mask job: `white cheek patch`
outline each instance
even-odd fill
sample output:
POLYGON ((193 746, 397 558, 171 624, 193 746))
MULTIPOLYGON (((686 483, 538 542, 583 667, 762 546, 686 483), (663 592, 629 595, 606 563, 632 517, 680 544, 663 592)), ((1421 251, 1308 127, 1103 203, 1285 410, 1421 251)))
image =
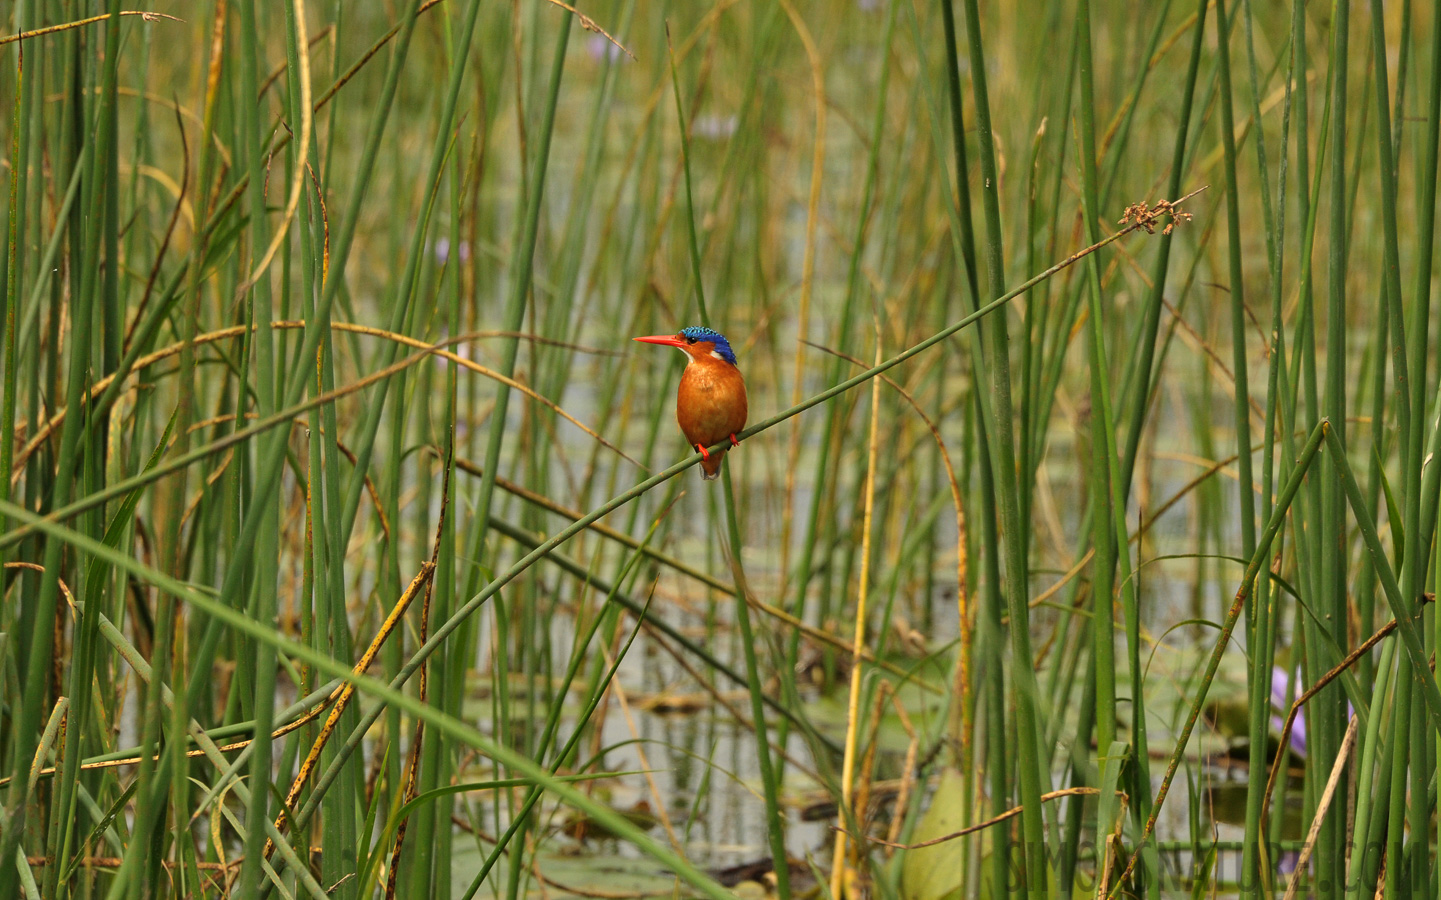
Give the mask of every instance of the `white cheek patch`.
POLYGON ((710 356, 718 360, 722 361, 726 361, 724 356, 719 352, 715 350, 710 351, 710 356))

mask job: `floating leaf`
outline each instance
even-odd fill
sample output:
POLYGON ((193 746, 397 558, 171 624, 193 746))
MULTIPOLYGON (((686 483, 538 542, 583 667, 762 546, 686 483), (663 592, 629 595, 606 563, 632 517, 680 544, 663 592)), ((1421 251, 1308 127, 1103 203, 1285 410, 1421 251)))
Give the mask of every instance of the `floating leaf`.
MULTIPOLYGON (((928 847, 907 851, 902 870, 901 893, 903 900, 946 900, 962 897, 960 854, 964 852, 965 838, 928 847)), ((964 798, 964 775, 954 768, 947 768, 943 773, 928 809, 921 819, 910 839, 911 843, 919 843, 953 833, 967 826, 964 798)))

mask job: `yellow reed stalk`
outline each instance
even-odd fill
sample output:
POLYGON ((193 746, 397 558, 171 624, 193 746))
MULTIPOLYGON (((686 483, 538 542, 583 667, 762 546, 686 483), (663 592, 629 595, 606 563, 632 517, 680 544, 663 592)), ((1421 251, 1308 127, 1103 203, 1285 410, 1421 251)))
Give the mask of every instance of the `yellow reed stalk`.
MULTIPOLYGON (((322 750, 334 732, 344 711, 355 692, 354 683, 345 683, 332 694, 335 704, 308 754, 302 763, 275 823, 276 829, 283 831, 287 818, 287 811, 293 808, 304 786, 317 765, 322 750)), ((428 561, 423 564, 382 625, 379 631, 353 670, 357 674, 363 674, 377 655, 386 638, 398 623, 413 599, 430 580, 435 570, 435 562, 428 561)), ((274 842, 268 839, 263 854, 268 860, 274 849, 274 842)))
MULTIPOLYGON (((872 379, 872 405, 868 441, 868 462, 864 494, 861 572, 853 642, 848 707, 848 721, 845 740, 841 782, 842 790, 841 813, 849 809, 853 820, 860 821, 852 806, 853 795, 852 782, 854 773, 859 717, 859 704, 865 636, 866 611, 868 596, 871 532, 876 466, 878 457, 879 379, 872 379)), ((845 829, 837 829, 831 875, 830 889, 833 900, 840 900, 847 869, 847 833, 845 829)), ((876 338, 876 363, 882 361, 881 332, 878 320, 875 324, 876 338)))

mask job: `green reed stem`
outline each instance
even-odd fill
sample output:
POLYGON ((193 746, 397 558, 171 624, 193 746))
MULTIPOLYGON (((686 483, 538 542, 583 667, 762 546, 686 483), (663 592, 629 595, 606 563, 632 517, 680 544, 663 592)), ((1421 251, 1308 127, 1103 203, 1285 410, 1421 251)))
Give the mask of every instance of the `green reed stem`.
POLYGON ((751 625, 746 585, 741 562, 742 543, 729 467, 722 472, 725 492, 725 510, 733 570, 736 574, 736 593, 735 614, 746 667, 747 684, 757 751, 757 759, 766 805, 768 833, 776 882, 776 895, 781 900, 790 900, 789 857, 786 850, 785 825, 779 798, 780 789, 771 752, 765 715, 764 697, 766 688, 759 667, 755 645, 756 639, 751 625))
MULTIPOLYGON (((530 567, 596 521, 698 463, 702 458, 698 451, 650 477, 595 509, 540 544, 493 579, 478 593, 459 607, 451 617, 436 628, 430 637, 411 657, 391 681, 392 689, 399 690, 444 640, 496 593, 530 567)), ((742 441, 779 424, 809 409, 858 386, 933 347, 997 310, 1016 297, 1099 248, 1140 227, 1134 224, 1125 229, 1051 267, 949 327, 872 368, 816 394, 799 404, 747 428, 736 437, 742 441)), ((385 707, 377 706, 363 718, 347 739, 326 771, 317 779, 307 806, 296 817, 297 826, 302 826, 313 811, 309 805, 329 787, 346 758, 358 748, 361 739, 385 707)), ((726 440, 708 449, 719 450, 730 445, 726 440)))
MULTIPOLYGON (((1095 682, 1095 735, 1099 751, 1097 784, 1113 783, 1124 760, 1111 758, 1109 750, 1117 743, 1117 714, 1114 609, 1115 573, 1118 551, 1118 534, 1113 525, 1116 513, 1114 501, 1110 446, 1115 434, 1107 381, 1108 376, 1104 345, 1104 324, 1100 285, 1101 277, 1096 254, 1087 260, 1085 289, 1088 302, 1088 333, 1089 381, 1092 410, 1089 490, 1091 537, 1096 556, 1092 568, 1092 613, 1091 620, 1092 676, 1095 682)), ((1087 235, 1097 232, 1098 224, 1093 101, 1090 3, 1084 0, 1077 4, 1076 40, 1078 49, 1079 107, 1078 153, 1082 179, 1082 214, 1087 235)), ((1098 832, 1106 833, 1113 827, 1111 821, 1097 821, 1098 832)), ((1124 531, 1120 532, 1119 543, 1124 544, 1124 531)), ((1133 716, 1133 722, 1140 723, 1140 716, 1133 716)))
POLYGON ((145 581, 207 615, 218 618, 225 625, 271 647, 277 653, 306 662, 328 676, 340 678, 387 705, 393 705, 434 727, 439 733, 481 751, 502 765, 513 768, 625 839, 673 871, 702 894, 715 900, 733 900, 732 895, 665 845, 651 838, 626 818, 549 773, 544 767, 463 723, 371 677, 354 673, 349 666, 275 632, 267 623, 261 623, 128 556, 68 528, 46 520, 9 502, 2 502, 0 511, 33 526, 56 540, 105 559, 110 564, 145 581))
POLYGON ((1141 835, 1121 877, 1116 880, 1108 895, 1114 898, 1141 855, 1142 849, 1150 839, 1190 738, 1237 622, 1246 605, 1258 574, 1269 559, 1271 545, 1285 521, 1286 516, 1312 462, 1326 437, 1329 426, 1324 420, 1314 428, 1277 500, 1276 506, 1262 533, 1257 547, 1248 561, 1246 570, 1200 679, 1188 714, 1174 748, 1141 835))
MULTIPOLYGON (((1345 164, 1348 72, 1349 0, 1337 0, 1334 9, 1331 56, 1331 108, 1330 211, 1328 263, 1328 292, 1325 387, 1322 411, 1344 443, 1348 379, 1346 368, 1346 309, 1347 205, 1345 164)), ((1347 621, 1346 555, 1339 550, 1344 546, 1344 459, 1330 459, 1331 477, 1324 478, 1321 485, 1320 526, 1322 557, 1319 607, 1332 623, 1347 621)), ((1334 757, 1339 749, 1344 722, 1344 699, 1335 686, 1314 699, 1316 730, 1308 733, 1308 749, 1322 759, 1334 757)), ((1318 881, 1339 885, 1342 838, 1334 815, 1322 823, 1316 852, 1318 881)), ((1399 708, 1395 734, 1409 734, 1410 708, 1399 708)), ((1321 668, 1328 668, 1338 662, 1318 646, 1321 668)))
MULTIPOLYGON (((747 685, 751 703, 758 763, 765 799, 768 835, 774 864, 777 896, 782 900, 790 899, 789 863, 785 843, 785 825, 779 801, 779 786, 769 743, 764 704, 765 686, 759 668, 750 618, 742 559, 742 542, 731 478, 730 466, 723 470, 724 501, 731 565, 735 580, 735 614, 746 667, 747 685)), ((711 324, 704 293, 702 263, 696 231, 687 122, 682 104, 674 55, 673 51, 669 55, 671 80, 680 132, 681 150, 686 201, 686 220, 689 250, 699 315, 703 326, 711 324)))
MULTIPOLYGON (((37 743, 44 689, 55 646, 53 636, 63 548, 60 541, 46 540, 39 592, 28 619, 33 633, 14 637, 27 645, 25 683, 31 687, 22 694, 18 710, 11 709, 12 778, 6 804, 4 829, 0 829, 0 860, 10 860, 18 850, 27 818, 29 795, 27 772, 37 743)), ((65 399, 67 408, 78 410, 90 361, 90 342, 98 292, 94 284, 98 268, 100 237, 98 228, 83 235, 84 256, 74 261, 81 263, 82 285, 71 299, 72 329, 66 344, 67 364, 65 399)), ((72 495, 76 475, 84 456, 80 440, 84 424, 79 415, 63 423, 52 503, 63 503, 72 495)), ((96 146, 109 146, 115 127, 114 115, 101 115, 95 141, 85 143, 83 161, 90 223, 102 222, 104 190, 97 184, 96 146)), ((7 863, 0 866, 0 896, 13 896, 17 891, 15 869, 7 863)), ((113 98, 115 60, 112 56, 106 73, 113 98)), ((111 28, 118 28, 118 17, 111 20, 111 28)), ((74 244, 82 244, 80 238, 71 238, 74 244)), ((9 478, 7 470, 0 477, 9 478)))
MULTIPOLYGON (((1130 394, 1130 408, 1126 417, 1126 443, 1121 468, 1123 494, 1129 494, 1146 414, 1153 393, 1147 389, 1150 382, 1173 242, 1168 236, 1158 243, 1157 255, 1150 276, 1151 285, 1146 301, 1144 322, 1130 394)), ((1196 85, 1205 38, 1205 23, 1210 0, 1198 0, 1189 60, 1180 103, 1176 112, 1178 121, 1166 197, 1181 196, 1196 85)), ((1123 387, 1122 402, 1127 398, 1123 387)))
MULTIPOLYGON (((604 618, 603 613, 608 604, 620 600, 619 584, 643 556, 643 550, 638 548, 626 561, 613 586, 607 589, 605 601, 597 609, 585 634, 578 637, 569 665, 549 710, 539 746, 538 758, 544 759, 558 727, 565 700, 584 659, 583 650, 589 646, 604 618)), ((577 718, 570 737, 554 757, 549 772, 554 777, 567 763, 586 731, 585 726, 604 695, 629 647, 641 630, 649 607, 643 606, 636 612, 637 626, 612 664, 589 692, 586 707, 577 718)), ((497 840, 494 848, 482 864, 462 900, 472 900, 503 852, 509 850, 516 833, 527 823, 530 812, 543 795, 540 785, 534 784, 506 830, 497 840)), ((520 867, 520 850, 512 850, 511 868, 520 867)), ((642 545, 647 547, 660 522, 656 520, 642 545)))

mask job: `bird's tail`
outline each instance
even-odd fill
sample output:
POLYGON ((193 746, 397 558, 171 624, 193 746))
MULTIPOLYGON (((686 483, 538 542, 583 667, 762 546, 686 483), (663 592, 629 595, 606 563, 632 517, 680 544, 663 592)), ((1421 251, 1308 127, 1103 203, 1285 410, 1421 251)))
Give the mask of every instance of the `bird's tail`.
POLYGON ((703 479, 707 481, 718 479, 722 462, 726 452, 725 450, 719 450, 717 451, 711 451, 708 459, 703 459, 701 465, 703 472, 703 479))

